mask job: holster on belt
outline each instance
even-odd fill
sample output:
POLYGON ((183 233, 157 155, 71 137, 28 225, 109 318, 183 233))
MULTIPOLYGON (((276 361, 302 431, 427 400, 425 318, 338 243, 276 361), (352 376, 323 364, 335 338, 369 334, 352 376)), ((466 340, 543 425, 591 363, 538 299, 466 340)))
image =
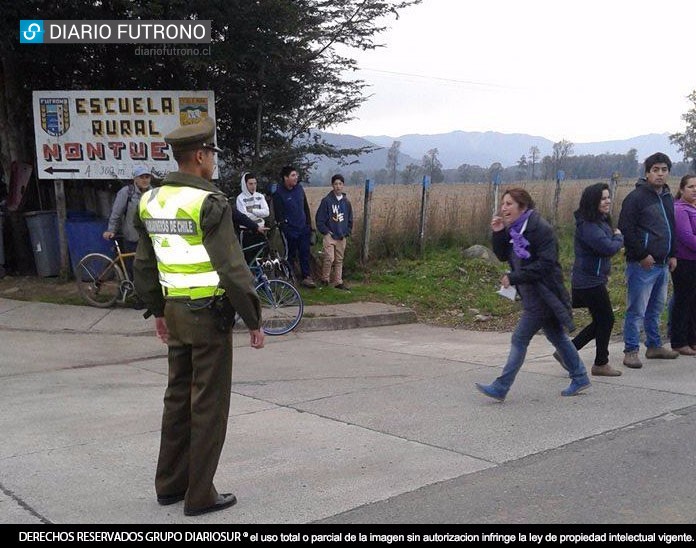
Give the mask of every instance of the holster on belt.
POLYGON ((222 333, 229 333, 235 322, 236 312, 228 298, 224 295, 219 295, 212 298, 209 306, 215 321, 215 325, 217 330, 222 333))

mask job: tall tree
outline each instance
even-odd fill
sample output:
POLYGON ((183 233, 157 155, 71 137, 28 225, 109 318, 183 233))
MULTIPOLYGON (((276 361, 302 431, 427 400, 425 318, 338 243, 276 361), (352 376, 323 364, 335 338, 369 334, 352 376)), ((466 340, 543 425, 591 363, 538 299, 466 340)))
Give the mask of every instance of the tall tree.
POLYGON ((311 132, 345 121, 365 99, 362 81, 351 76, 358 66, 349 53, 355 50, 372 50, 382 45, 376 39, 397 12, 422 0, 229 0, 222 2, 203 0, 194 4, 187 0, 152 1, 146 0, 68 0, 64 2, 29 0, 19 3, 6 3, 0 28, 0 159, 6 177, 12 161, 33 162, 31 91, 43 89, 212 89, 216 96, 218 139, 227 151, 226 159, 233 168, 253 167, 259 173, 276 176, 280 164, 301 162, 307 154, 352 155, 329 145, 311 132), (83 20, 170 19, 212 20, 212 41, 209 55, 137 56, 135 45, 98 44, 28 45, 18 44, 19 19, 70 20, 77 15, 83 20))
POLYGON ((392 184, 396 184, 398 166, 399 148, 400 150, 401 141, 395 140, 392 144, 387 154, 387 163, 386 167, 389 172, 392 184))
POLYGON ((439 183, 444 181, 444 175, 442 171, 442 165, 438 158, 439 150, 436 148, 430 150, 423 156, 422 163, 423 170, 425 174, 430 176, 432 183, 439 183))
POLYGON ((637 149, 631 147, 625 157, 625 158, 621 164, 619 171, 626 176, 635 176, 638 170, 638 166, 639 164, 637 155, 638 155, 637 149))
POLYGON ((678 146, 683 155, 684 161, 690 161, 692 169, 696 171, 696 90, 687 96, 693 106, 681 117, 686 124, 685 132, 670 134, 670 141, 678 146))
POLYGON ((503 165, 499 162, 494 162, 489 168, 487 174, 487 178, 489 183, 495 182, 497 177, 501 177, 504 170, 503 165))
POLYGON ((535 168, 540 157, 540 149, 536 146, 531 146, 528 153, 529 155, 529 163, 531 166, 531 180, 535 180, 535 168))
POLYGON ((526 178, 528 165, 526 156, 523 154, 520 158, 517 163, 517 169, 518 179, 522 179, 526 178))
POLYGON ((422 171, 422 167, 415 163, 411 163, 406 166, 401 175, 403 183, 410 184, 416 182, 417 178, 421 175, 422 171))
POLYGON ((564 139, 560 141, 553 144, 552 153, 552 158, 554 169, 557 172, 563 168, 565 159, 571 155, 573 151, 573 143, 564 139))

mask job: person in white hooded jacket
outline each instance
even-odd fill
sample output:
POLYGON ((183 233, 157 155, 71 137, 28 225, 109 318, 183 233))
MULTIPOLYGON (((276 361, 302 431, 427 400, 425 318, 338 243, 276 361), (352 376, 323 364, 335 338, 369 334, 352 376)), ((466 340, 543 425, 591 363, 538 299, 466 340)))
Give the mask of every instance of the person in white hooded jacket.
MULTIPOLYGON (((241 191, 236 200, 236 207, 238 211, 244 214, 258 225, 258 231, 253 231, 240 226, 240 241, 243 248, 260 242, 263 237, 262 230, 265 226, 265 219, 269 216, 270 212, 268 204, 263 194, 256 191, 257 187, 257 180, 254 174, 249 172, 243 172, 241 178, 241 191)), ((248 263, 256 254, 257 248, 244 253, 248 263)))

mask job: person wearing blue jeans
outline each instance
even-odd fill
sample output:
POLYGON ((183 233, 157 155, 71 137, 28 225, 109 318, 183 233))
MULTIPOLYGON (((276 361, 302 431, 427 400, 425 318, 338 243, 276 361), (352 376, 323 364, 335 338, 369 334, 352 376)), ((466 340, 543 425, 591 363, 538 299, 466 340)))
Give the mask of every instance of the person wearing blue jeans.
POLYGON ((501 202, 500 215, 494 216, 491 223, 493 250, 500 261, 508 261, 512 271, 502 277, 501 282, 504 287, 514 286, 522 299, 523 313, 512 336, 511 347, 506 363, 501 374, 489 385, 476 383, 476 388, 485 395, 499 401, 504 400, 524 362, 528 346, 533 336, 541 329, 561 357, 561 364, 568 372, 571 379, 570 385, 560 393, 564 396, 573 396, 588 388, 591 384, 584 365, 575 347, 565 331, 574 329, 570 299, 563 283, 563 277, 558 258, 558 245, 553 229, 534 208, 534 202, 526 189, 514 188, 505 192, 501 202))
MULTIPOLYGON (((507 393, 512 385, 518 372, 521 368, 525 359, 528 346, 533 336, 541 329, 546 337, 556 349, 563 360, 562 364, 569 373, 572 379, 577 379, 582 382, 587 379, 586 369, 580 358, 578 353, 571 341, 558 321, 554 318, 540 316, 524 311, 513 333, 511 347, 507 361, 500 376, 493 383, 499 390, 507 393)), ((590 385, 588 380, 583 389, 590 385)), ((563 390, 563 395, 574 395, 569 393, 567 394, 563 390)))
POLYGON ((677 267, 677 260, 674 255, 675 241, 674 204, 667 182, 672 163, 668 156, 662 153, 654 153, 644 161, 645 177, 638 180, 635 187, 623 201, 618 226, 624 237, 626 262, 627 306, 624 323, 624 366, 635 369, 643 367, 638 355, 640 344, 640 332, 641 324, 645 331, 646 359, 676 359, 680 353, 663 347, 660 332, 660 318, 666 303, 669 274, 677 267))
POLYGON ((647 348, 657 348, 662 346, 660 331, 660 317, 666 304, 669 275, 668 265, 655 265, 647 271, 637 262, 629 262, 626 267, 627 299, 627 307, 625 316, 624 331, 625 352, 639 351, 641 325, 643 323, 647 348))

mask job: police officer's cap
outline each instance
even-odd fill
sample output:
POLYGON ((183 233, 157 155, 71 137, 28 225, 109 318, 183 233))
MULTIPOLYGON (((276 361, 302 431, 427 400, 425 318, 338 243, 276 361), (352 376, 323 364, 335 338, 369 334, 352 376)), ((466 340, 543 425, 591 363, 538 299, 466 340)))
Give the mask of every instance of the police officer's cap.
POLYGON ((219 153, 223 151, 216 146, 214 139, 215 129, 215 122, 210 118, 204 118, 201 122, 182 126, 171 132, 164 137, 165 142, 170 145, 173 151, 185 151, 203 149, 209 149, 219 153))

